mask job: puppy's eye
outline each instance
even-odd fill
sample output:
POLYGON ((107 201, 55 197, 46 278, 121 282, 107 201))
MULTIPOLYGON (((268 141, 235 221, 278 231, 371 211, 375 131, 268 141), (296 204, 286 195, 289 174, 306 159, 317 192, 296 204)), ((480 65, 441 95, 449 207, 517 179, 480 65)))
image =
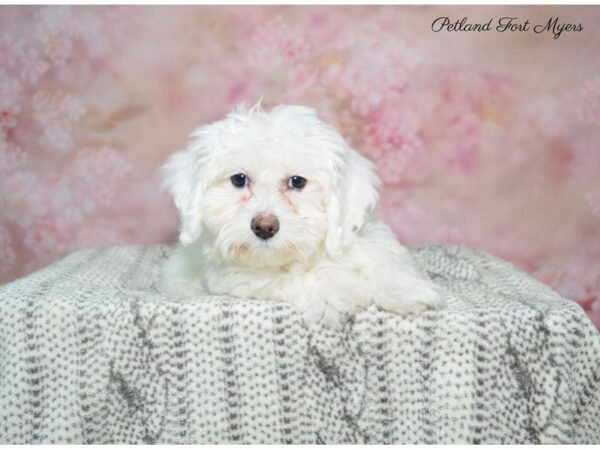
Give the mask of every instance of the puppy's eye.
POLYGON ((247 177, 246 175, 242 173, 238 173, 231 176, 230 179, 232 183, 235 187, 241 188, 245 186, 247 182, 247 177))
POLYGON ((300 176, 293 176, 288 179, 287 187, 288 186, 289 188, 301 190, 306 185, 307 181, 306 179, 300 176))

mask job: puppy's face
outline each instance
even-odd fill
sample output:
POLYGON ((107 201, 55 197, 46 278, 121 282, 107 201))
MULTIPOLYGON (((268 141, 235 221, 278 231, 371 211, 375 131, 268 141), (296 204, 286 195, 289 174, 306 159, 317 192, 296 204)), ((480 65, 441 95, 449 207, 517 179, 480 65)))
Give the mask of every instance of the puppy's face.
POLYGON ((249 110, 239 108, 225 119, 198 129, 186 150, 174 155, 164 167, 165 183, 181 213, 182 225, 180 239, 185 246, 203 235, 212 251, 210 256, 229 263, 258 268, 275 268, 320 257, 326 252, 335 255, 351 242, 376 202, 379 181, 370 163, 349 147, 335 130, 318 119, 312 109, 296 106, 279 106, 268 114, 256 106, 249 110))
POLYGON ((214 179, 207 186, 200 204, 200 215, 207 232, 214 241, 221 257, 234 263, 257 267, 278 267, 297 261, 307 260, 318 253, 324 241, 328 225, 325 194, 327 181, 318 169, 319 162, 311 160, 311 155, 304 151, 301 141, 279 140, 255 132, 245 136, 238 145, 222 146, 217 157, 219 170, 214 179))

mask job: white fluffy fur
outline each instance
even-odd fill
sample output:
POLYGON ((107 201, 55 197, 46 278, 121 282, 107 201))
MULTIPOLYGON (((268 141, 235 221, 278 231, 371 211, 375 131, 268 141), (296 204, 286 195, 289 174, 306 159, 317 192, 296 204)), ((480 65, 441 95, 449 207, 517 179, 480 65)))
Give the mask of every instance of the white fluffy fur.
POLYGON ((164 291, 186 295, 218 294, 291 302, 309 321, 320 321, 336 328, 342 324, 344 317, 373 303, 386 310, 398 313, 410 313, 444 306, 433 283, 416 269, 407 250, 399 244, 388 227, 374 217, 380 183, 372 163, 353 150, 336 130, 320 120, 312 109, 301 106, 281 105, 266 113, 259 104, 249 109, 240 106, 223 120, 201 127, 194 132, 186 149, 172 156, 163 168, 165 187, 172 195, 181 215, 180 246, 164 267, 162 279, 164 291), (274 214, 280 222, 280 229, 270 240, 261 240, 254 235, 250 227, 252 218, 261 213, 274 214), (309 180, 302 190, 288 189, 287 180, 296 174, 309 180), (244 189, 233 186, 230 177, 235 173, 245 173, 250 181, 244 189))

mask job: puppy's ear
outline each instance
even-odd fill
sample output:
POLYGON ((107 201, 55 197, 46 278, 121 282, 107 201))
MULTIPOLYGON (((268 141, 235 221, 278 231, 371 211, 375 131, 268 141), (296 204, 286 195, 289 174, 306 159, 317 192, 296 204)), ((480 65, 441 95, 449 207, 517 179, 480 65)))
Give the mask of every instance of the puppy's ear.
POLYGON ((329 200, 327 207, 329 218, 329 229, 326 238, 326 248, 331 256, 339 256, 345 248, 351 244, 373 210, 379 198, 379 190, 381 183, 373 163, 345 144, 343 162, 338 168, 338 172, 332 195, 329 200))
POLYGON ((200 214, 200 204, 205 185, 205 174, 209 156, 209 147, 206 135, 206 127, 198 129, 192 136, 186 149, 171 156, 165 165, 160 168, 163 178, 163 186, 173 198, 175 204, 179 211, 181 223, 179 239, 184 246, 190 244, 198 238, 202 231, 202 224, 200 214))

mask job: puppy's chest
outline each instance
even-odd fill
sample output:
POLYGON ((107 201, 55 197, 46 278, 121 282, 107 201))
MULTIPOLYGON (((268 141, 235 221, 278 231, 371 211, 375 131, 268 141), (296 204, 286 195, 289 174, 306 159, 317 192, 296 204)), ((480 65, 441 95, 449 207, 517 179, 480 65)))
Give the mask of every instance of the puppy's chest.
POLYGON ((207 270, 205 273, 205 284, 208 292, 212 294, 221 295, 230 295, 242 298, 252 298, 270 300, 287 300, 291 292, 302 289, 302 283, 299 277, 289 273, 281 272, 250 272, 242 269, 221 267, 207 270))

